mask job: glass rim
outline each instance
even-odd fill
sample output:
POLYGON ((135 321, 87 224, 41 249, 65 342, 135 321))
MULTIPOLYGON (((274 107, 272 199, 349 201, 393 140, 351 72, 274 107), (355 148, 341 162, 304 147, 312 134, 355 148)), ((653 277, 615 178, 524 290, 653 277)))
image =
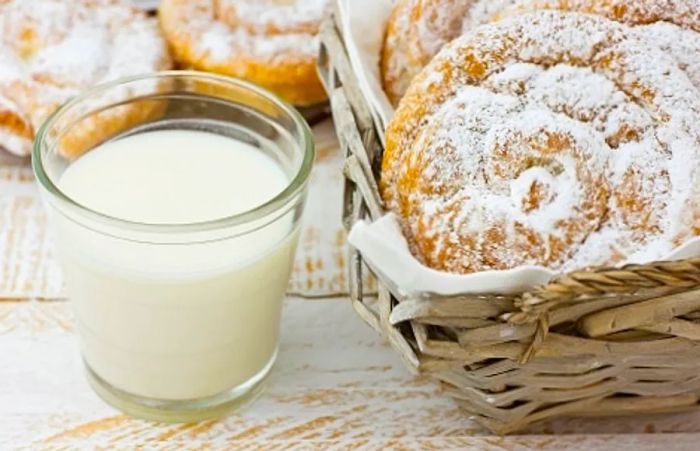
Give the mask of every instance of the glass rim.
MULTIPOLYGON (((93 86, 70 99, 50 115, 40 127, 33 142, 31 156, 33 172, 40 185, 56 199, 99 221, 108 223, 116 227, 136 230, 142 232, 167 233, 181 233, 211 231, 247 224, 270 215, 283 208, 292 199, 302 192, 309 180, 315 157, 315 147, 312 132, 307 122, 295 108, 269 91, 255 84, 236 78, 212 73, 189 70, 170 70, 129 76, 93 86), (186 223, 153 223, 133 221, 99 212, 76 201, 66 194, 51 180, 44 167, 44 160, 41 153, 42 145, 48 132, 57 121, 74 107, 89 98, 118 86, 146 80, 166 79, 195 78, 205 81, 213 81, 237 87, 259 96, 272 103, 292 119, 299 133, 303 155, 300 167, 281 192, 266 202, 246 211, 216 219, 186 223)), ((127 98, 115 103, 128 104, 131 99, 127 98)), ((205 94, 193 92, 192 94, 211 97, 205 94)), ((139 100, 148 99, 140 95, 139 100)), ((161 92, 154 95, 170 94, 161 92)))

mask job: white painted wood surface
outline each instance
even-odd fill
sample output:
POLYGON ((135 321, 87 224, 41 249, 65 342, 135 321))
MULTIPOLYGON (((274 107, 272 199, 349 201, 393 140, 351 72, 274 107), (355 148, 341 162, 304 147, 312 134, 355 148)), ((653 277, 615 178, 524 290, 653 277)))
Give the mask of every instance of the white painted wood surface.
POLYGON ((377 335, 357 319, 347 300, 310 300, 291 298, 285 304, 281 353, 266 391, 253 405, 223 420, 186 425, 154 424, 128 418, 101 402, 92 392, 84 379, 68 304, 62 301, 0 301, 0 449, 22 446, 30 448, 73 449, 80 447, 134 448, 138 445, 166 449, 186 448, 262 447, 266 449, 319 447, 341 449, 390 447, 395 449, 475 447, 479 449, 610 449, 627 450, 669 448, 676 450, 697 450, 700 427, 700 414, 680 414, 639 419, 563 420, 542 424, 531 430, 534 435, 501 438, 488 436, 455 407, 432 382, 410 376, 398 358, 377 335), (647 434, 650 432, 676 432, 672 434, 647 434))
POLYGON ((490 436, 472 422, 428 380, 411 376, 391 349, 353 314, 348 299, 338 295, 344 288, 343 234, 340 230, 340 162, 327 125, 319 129, 320 156, 312 188, 307 225, 290 291, 321 299, 311 300, 292 295, 285 304, 280 357, 264 394, 253 405, 222 420, 184 425, 155 424, 128 418, 103 403, 89 388, 82 373, 69 305, 64 301, 61 272, 53 261, 52 247, 30 172, 26 167, 0 166, 0 449, 220 449, 224 448, 257 449, 380 449, 526 449, 579 450, 700 449, 700 412, 639 418, 603 419, 563 419, 534 426, 527 434, 503 438, 490 436))

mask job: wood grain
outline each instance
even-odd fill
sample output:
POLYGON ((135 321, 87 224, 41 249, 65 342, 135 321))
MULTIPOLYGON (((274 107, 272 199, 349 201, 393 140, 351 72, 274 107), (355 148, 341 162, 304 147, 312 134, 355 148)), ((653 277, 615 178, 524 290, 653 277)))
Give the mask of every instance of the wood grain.
POLYGON ((27 166, 0 166, 0 297, 25 297, 61 296, 63 284, 60 271, 54 260, 53 249, 47 233, 46 220, 31 171, 27 166))
POLYGON ((331 294, 343 294, 347 292, 347 286, 345 254, 345 232, 341 224, 342 174, 342 158, 331 122, 325 122, 314 128, 317 150, 317 159, 310 181, 309 196, 305 214, 305 220, 289 290, 293 293, 312 296, 321 296, 331 294))
POLYGON ((673 444, 674 449, 693 449, 700 435, 700 414, 696 413, 628 419, 565 419, 540 425, 530 431, 536 435, 499 438, 487 436, 429 381, 409 375, 396 354, 371 330, 355 317, 349 302, 340 300, 310 301, 292 297, 285 304, 280 357, 265 393, 253 405, 223 420, 181 425, 148 423, 126 417, 103 403, 93 394, 84 379, 68 303, 61 301, 0 301, 0 450, 17 446, 50 449, 73 449, 79 447, 128 448, 145 447, 163 449, 249 448, 284 449, 317 448, 332 449, 379 448, 398 449, 474 447, 482 449, 602 449, 612 445, 620 449, 652 449, 663 444, 673 444), (678 435, 638 436, 650 432, 674 432, 678 435), (575 435, 550 436, 554 433, 575 435))

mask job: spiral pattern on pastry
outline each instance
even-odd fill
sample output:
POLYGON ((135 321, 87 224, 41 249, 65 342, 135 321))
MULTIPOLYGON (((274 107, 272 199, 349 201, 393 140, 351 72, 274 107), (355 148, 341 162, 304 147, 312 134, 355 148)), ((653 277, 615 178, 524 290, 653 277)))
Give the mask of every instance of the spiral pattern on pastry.
POLYGON ((388 127, 380 188, 387 207, 398 215, 412 251, 426 264, 437 269, 462 273, 535 264, 557 269, 611 263, 625 259, 644 258, 644 253, 669 251, 675 237, 692 231, 693 221, 684 219, 698 176, 700 149, 700 127, 695 119, 700 112, 700 94, 674 60, 657 47, 629 32, 629 28, 604 18, 576 13, 540 12, 515 16, 496 24, 484 26, 448 44, 414 80, 388 127))
MULTIPOLYGON (((20 155, 28 154, 35 134, 39 126, 57 107, 89 86, 124 76, 155 71, 171 67, 166 44, 158 29, 157 22, 124 0, 1 0, 0 5, 0 131, 0 147, 20 155)), ((102 115, 99 123, 85 124, 84 135, 73 134, 73 143, 76 147, 62 149, 67 154, 79 153, 78 147, 84 150, 83 139, 92 140, 106 129, 117 130, 122 125, 139 120, 146 113, 142 110, 122 109, 121 115, 102 115)))
MULTIPOLYGON (((632 33, 649 40, 673 57, 688 75, 696 86, 700 87, 700 59, 696 56, 700 54, 700 3, 696 0, 508 0, 509 5, 491 16, 489 20, 496 20, 514 14, 539 10, 556 10, 600 15, 619 22, 634 26, 632 33)), ((489 3, 493 0, 481 0, 480 3, 489 3)))
POLYGON ((455 2, 448 0, 399 0, 395 5, 389 20, 380 63, 383 86, 391 102, 396 105, 405 92, 411 80, 446 43, 481 24, 495 21, 514 14, 546 9, 595 14, 630 25, 635 25, 635 33, 653 42, 674 57, 682 69, 686 71, 696 86, 700 86, 700 59, 696 58, 700 51, 700 3, 695 0, 462 0, 455 2), (430 33, 425 30, 439 30, 430 33))
POLYGON ((177 59, 183 66, 247 79, 268 89, 295 105, 306 106, 320 103, 327 98, 316 72, 320 22, 327 0, 163 0, 159 8, 159 15, 163 30, 177 59))

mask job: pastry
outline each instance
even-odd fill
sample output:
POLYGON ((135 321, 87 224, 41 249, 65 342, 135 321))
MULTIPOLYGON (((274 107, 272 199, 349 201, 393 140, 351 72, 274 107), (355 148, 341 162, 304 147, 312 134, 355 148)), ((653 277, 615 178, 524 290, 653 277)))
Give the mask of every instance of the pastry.
POLYGON ((380 62, 380 67, 384 90, 394 106, 405 92, 411 80, 445 44, 461 33, 464 15, 474 0, 398 0, 394 5, 387 24, 380 62))
POLYGON ((383 87, 391 103, 395 106, 406 91, 411 80, 432 58, 444 45, 464 32, 489 21, 501 11, 514 4, 515 0, 398 0, 393 7, 387 24, 380 57, 380 71, 383 87))
MULTIPOLYGON (((613 20, 634 26, 632 33, 650 40, 674 57, 696 86, 700 87, 700 59, 696 56, 700 54, 700 2, 696 0, 510 0, 509 4, 491 16, 490 20, 496 20, 513 14, 544 9, 551 9, 601 15, 613 20)), ((481 0, 481 3, 488 3, 492 0, 481 0)))
POLYGON ((700 87, 700 60, 696 56, 700 51, 700 4, 695 0, 456 0, 399 0, 394 7, 388 23, 380 61, 382 82, 390 101, 396 105, 404 93, 410 81, 430 60, 444 44, 479 25, 519 13, 542 9, 553 9, 603 15, 610 19, 636 26, 635 32, 651 40, 673 56, 696 84, 700 87))
POLYGON ((623 25, 600 16, 554 11, 542 11, 514 16, 494 24, 482 26, 448 44, 412 82, 387 129, 380 188, 386 207, 397 215, 413 253, 428 266, 445 271, 463 273, 538 264, 557 270, 657 257, 668 251, 679 237, 695 233, 693 205, 696 196, 700 150, 700 95, 673 58, 623 25))
MULTIPOLYGON (((537 9, 551 9, 601 15, 613 20, 628 24, 650 24, 658 22, 666 22, 694 30, 700 31, 700 4, 695 0, 510 0, 503 4, 498 11, 492 11, 492 19, 516 11, 525 12, 537 9)), ((485 3, 489 0, 480 0, 481 3, 485 3)))
POLYGON ((252 81, 270 90, 289 102, 301 106, 313 105, 325 101, 326 95, 316 72, 316 62, 319 44, 318 34, 322 15, 327 0, 163 0, 159 9, 161 25, 176 58, 182 66, 238 77, 252 81))
MULTIPOLYGON (((89 86, 128 75, 155 71, 170 68, 167 47, 158 30, 157 22, 123 0, 1 0, 0 5, 0 109, 0 147, 19 155, 28 155, 37 128, 57 107, 89 86)), ((119 129, 119 125, 143 116, 144 112, 124 111, 119 117, 102 115, 100 124, 84 124, 85 131, 91 128, 92 140, 96 130, 119 129)), ((83 148, 76 130, 72 137, 73 144, 83 148)), ((68 154, 78 153, 77 147, 63 149, 68 154)))

